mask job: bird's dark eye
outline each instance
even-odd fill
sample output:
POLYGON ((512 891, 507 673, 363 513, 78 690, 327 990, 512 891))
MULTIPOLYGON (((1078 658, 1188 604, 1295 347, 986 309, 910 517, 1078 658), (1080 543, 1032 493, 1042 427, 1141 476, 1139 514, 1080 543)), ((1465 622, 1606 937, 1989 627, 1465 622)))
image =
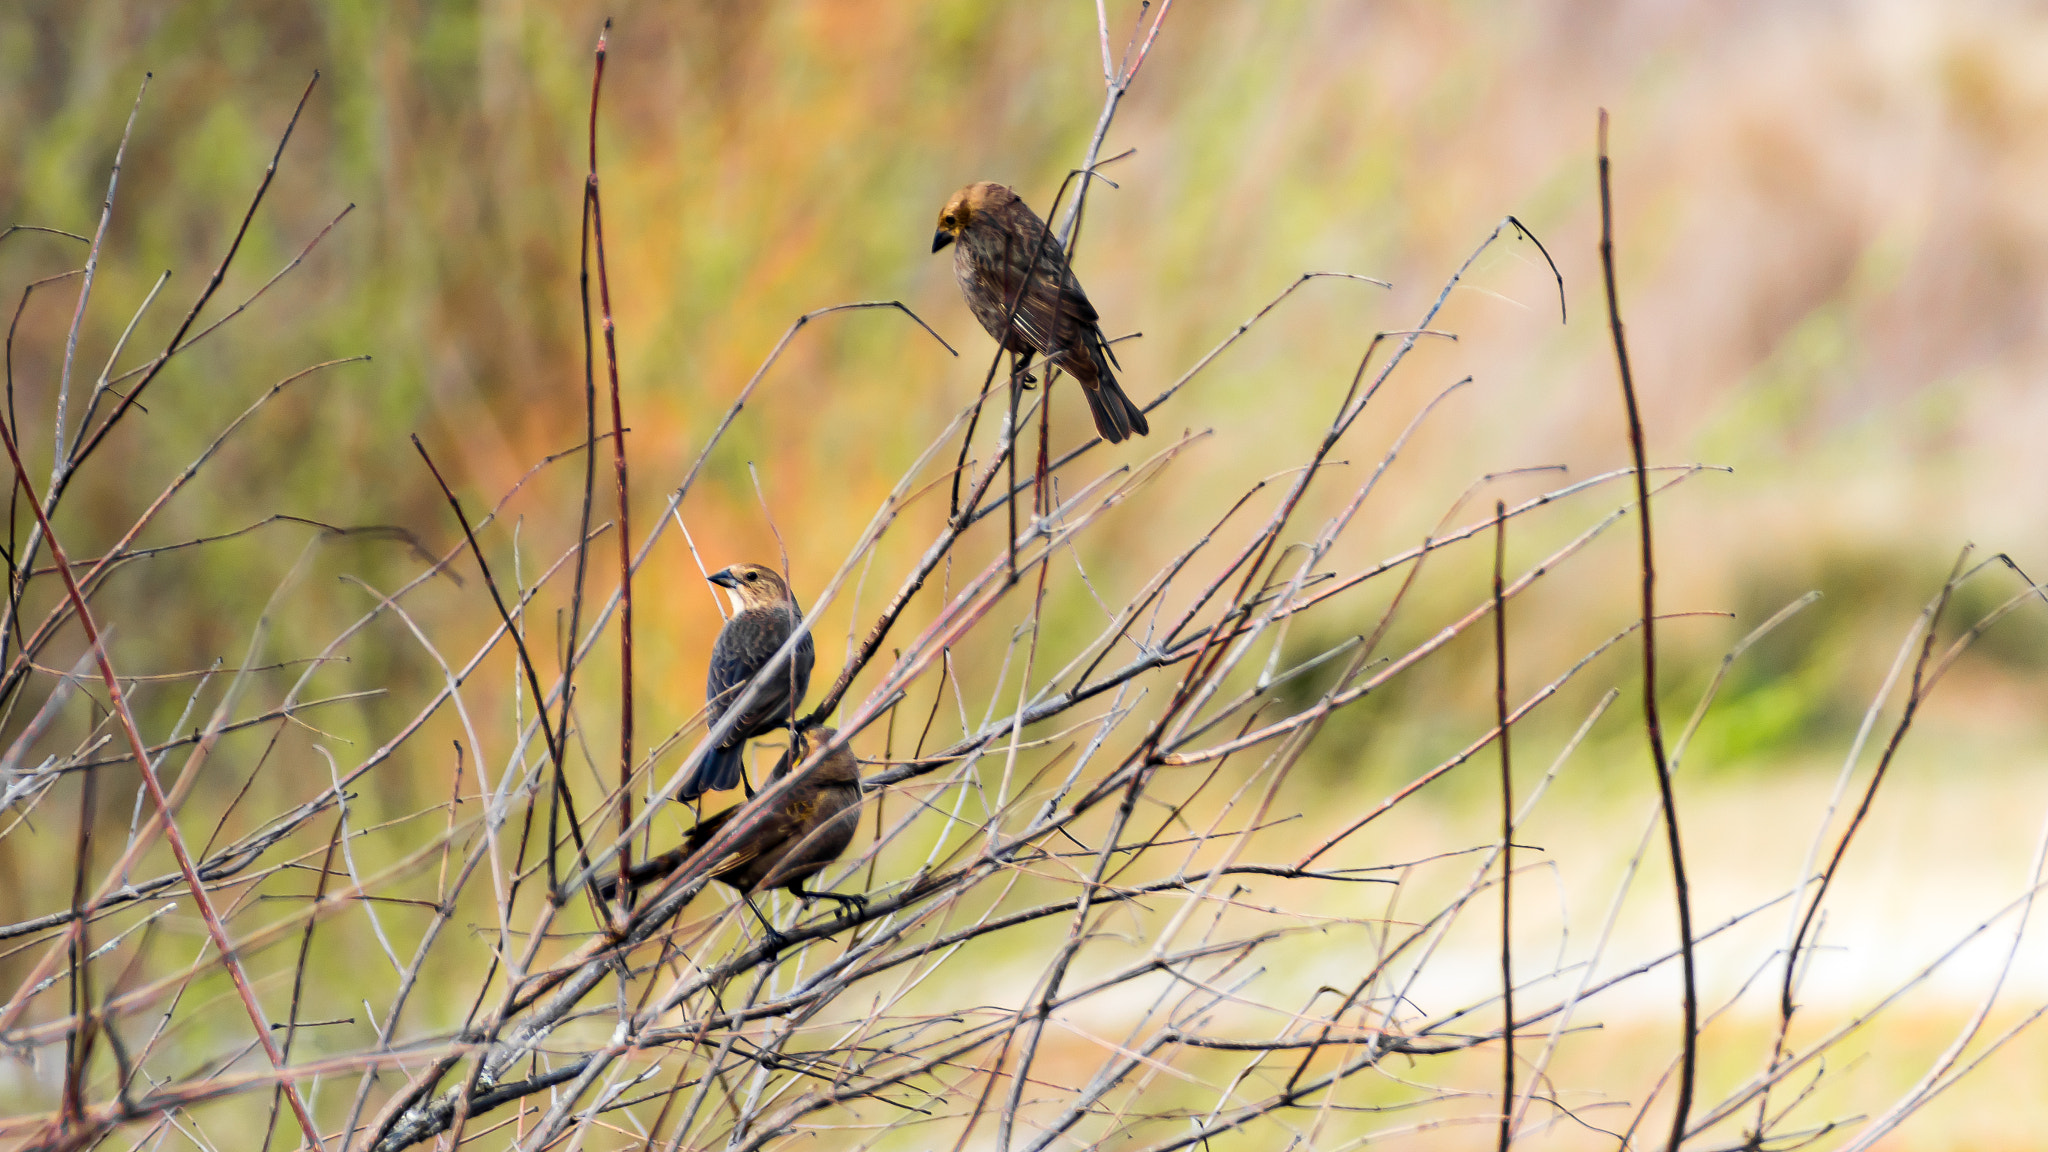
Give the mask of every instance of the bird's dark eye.
POLYGON ((956 222, 955 218, 951 213, 942 218, 942 225, 949 229, 955 227, 956 222))
POLYGON ((744 578, 746 581, 750 583, 758 581, 758 574, 754 573, 747 573, 744 578))

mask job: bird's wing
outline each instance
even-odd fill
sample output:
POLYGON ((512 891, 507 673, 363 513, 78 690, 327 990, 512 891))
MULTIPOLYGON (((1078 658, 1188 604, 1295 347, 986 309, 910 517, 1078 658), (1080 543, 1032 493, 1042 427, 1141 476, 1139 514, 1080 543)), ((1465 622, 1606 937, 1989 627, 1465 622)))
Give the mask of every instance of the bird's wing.
POLYGON ((1018 292, 1021 281, 1021 257, 1016 267, 1008 262, 980 262, 973 267, 971 273, 976 283, 975 290, 968 294, 970 306, 975 309, 985 329, 993 335, 1000 333, 1005 316, 1011 318, 1011 328, 1020 333, 1034 348, 1039 346, 1026 324, 1021 303, 1015 315, 1010 314, 1012 299, 1018 292))
POLYGON ((813 819, 818 805, 817 793, 813 791, 790 796, 781 808, 772 813, 714 867, 710 874, 745 888, 760 888, 762 879, 775 871, 792 846, 802 838, 802 832, 813 819))
POLYGON ((758 661, 751 662, 747 659, 749 646, 741 636, 736 636, 733 622, 728 622, 715 641, 707 670, 706 697, 711 706, 713 719, 719 716, 729 704, 735 689, 750 677, 758 661))
POLYGON ((686 853, 693 854, 718 833, 739 809, 739 806, 730 807, 703 819, 686 833, 683 849, 686 853))
POLYGON ((799 812, 793 808, 788 840, 779 847, 776 858, 757 883, 757 888, 782 887, 803 881, 819 873, 842 852, 857 830, 859 815, 858 801, 849 805, 832 795, 837 789, 820 789, 807 796, 799 812))
POLYGON ((1099 316, 1095 308, 1087 298, 1070 266, 1062 257, 1060 265, 1068 314, 1075 317, 1088 324, 1099 324, 1099 316))
MULTIPOLYGON (((707 675, 707 698, 714 723, 743 691, 745 685, 767 662, 788 638, 793 623, 788 614, 765 610, 747 610, 729 621, 715 642, 707 675)), ((765 723, 784 717, 807 688, 815 650, 807 634, 782 672, 756 696, 734 732, 743 738, 765 723)))
POLYGON ((794 681, 807 687, 815 665, 815 644, 811 633, 807 631, 800 639, 793 657, 794 681))
POLYGON ((820 794, 818 790, 814 788, 792 795, 786 802, 781 813, 782 819, 780 823, 791 832, 807 827, 818 810, 820 794))
MULTIPOLYGON (((771 843, 780 838, 771 834, 773 825, 778 822, 772 818, 766 825, 759 827, 744 841, 714 863, 707 875, 716 878, 721 878, 742 867, 761 853, 763 843, 771 843)), ((688 846, 693 853, 716 835, 744 805, 728 808, 701 822, 688 833, 688 846)))
POLYGON ((761 849, 757 846, 737 850, 720 859, 707 875, 714 878, 725 878, 730 874, 741 869, 761 854, 761 849))
MULTIPOLYGON (((1077 359, 1082 350, 1075 345, 1078 333, 1095 330, 1099 316, 1063 259, 1055 252, 1043 259, 1029 277, 1027 289, 1017 311, 1016 324, 1030 342, 1048 356, 1067 350, 1069 360, 1077 359)), ((1062 363, 1071 373, 1074 364, 1062 363)))

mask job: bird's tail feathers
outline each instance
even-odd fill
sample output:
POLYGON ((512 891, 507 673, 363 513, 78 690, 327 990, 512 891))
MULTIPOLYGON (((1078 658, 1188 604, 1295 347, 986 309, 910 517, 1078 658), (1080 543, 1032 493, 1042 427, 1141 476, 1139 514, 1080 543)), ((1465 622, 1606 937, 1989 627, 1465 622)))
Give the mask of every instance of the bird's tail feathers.
POLYGON ((726 790, 738 786, 742 778, 744 741, 730 746, 716 747, 709 752, 692 777, 679 791, 679 799, 688 802, 709 791, 726 790))
MULTIPOLYGON (((693 852, 694 847, 669 851, 650 858, 632 867, 627 875, 627 888, 636 891, 646 885, 664 878, 674 871, 693 852)), ((608 901, 617 901, 619 894, 619 878, 615 873, 598 883, 597 891, 600 897, 608 901)))
POLYGON ((1133 435, 1149 434, 1149 424, 1144 413, 1121 388, 1108 363, 1108 348, 1098 335, 1091 334, 1087 341, 1088 356, 1078 371, 1070 370, 1085 395, 1099 435, 1107 442, 1118 443, 1133 435))
POLYGON ((1112 370, 1115 355, 1097 329, 1083 332, 1086 356, 1082 362, 1069 368, 1087 399, 1098 432, 1106 442, 1118 443, 1133 435, 1149 434, 1149 424, 1144 413, 1121 388, 1112 370))
MULTIPOLYGON (((683 843, 676 848, 649 858, 632 866, 627 875, 627 888, 636 891, 644 886, 666 878, 697 852, 740 810, 733 806, 708 817, 685 833, 683 843)), ((606 900, 617 900, 619 884, 615 873, 597 884, 598 894, 606 900)), ((715 877, 733 865, 728 859, 717 864, 709 874, 715 877)))

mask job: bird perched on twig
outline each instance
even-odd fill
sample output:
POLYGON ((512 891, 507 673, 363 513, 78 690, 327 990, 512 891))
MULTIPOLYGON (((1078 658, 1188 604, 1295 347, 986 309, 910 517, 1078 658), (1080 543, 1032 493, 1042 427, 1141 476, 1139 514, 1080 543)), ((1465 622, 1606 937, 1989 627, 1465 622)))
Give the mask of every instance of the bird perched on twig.
MULTIPOLYGON (((801 621, 801 611, 781 574, 760 564, 736 564, 710 575, 710 582, 726 590, 734 612, 717 637, 710 660, 706 689, 708 724, 715 727, 746 692, 750 682, 788 640, 801 621)), ((795 714, 808 688, 815 657, 811 636, 806 632, 791 657, 762 684, 728 736, 709 753, 680 791, 680 800, 689 801, 708 791, 728 789, 742 783, 744 742, 778 728, 793 727, 795 714)))
POLYGON ((1007 350, 1022 357, 1016 371, 1021 376, 1033 353, 1042 354, 1081 385, 1100 435, 1112 444, 1150 431, 1145 415, 1121 389, 1112 371, 1115 356, 1106 343, 1097 313, 1075 278, 1059 241, 1010 187, 982 181, 959 190, 942 211, 932 246, 935 253, 955 242, 954 270, 966 301, 983 328, 1007 350))
MULTIPOLYGON (((838 857, 856 834, 861 798, 858 761, 844 745, 830 752, 795 784, 791 791, 715 865, 709 875, 737 891, 774 938, 780 935, 752 903, 751 894, 781 888, 807 902, 819 897, 857 908, 866 906, 864 897, 806 889, 804 884, 838 857)), ((637 864, 629 872, 628 885, 636 889, 670 874, 720 832, 743 806, 732 807, 707 818, 687 833, 682 846, 637 864)), ((813 748, 833 742, 838 733, 830 727, 807 728, 784 754, 772 772, 771 781, 782 779, 813 748)), ((600 886, 599 892, 608 900, 617 895, 616 877, 600 886)))

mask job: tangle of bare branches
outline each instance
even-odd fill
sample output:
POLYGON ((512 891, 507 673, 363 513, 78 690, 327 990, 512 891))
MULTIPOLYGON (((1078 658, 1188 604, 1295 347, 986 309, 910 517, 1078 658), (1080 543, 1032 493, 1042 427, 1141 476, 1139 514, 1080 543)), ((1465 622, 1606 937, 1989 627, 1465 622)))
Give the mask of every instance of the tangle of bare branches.
MULTIPOLYGON (((53 343, 63 351, 47 437, 29 440, 11 407, 1 428, 19 505, 0 648, 0 841, 64 827, 69 887, 22 893, 1 925, 0 1053, 54 1086, 53 1106, 0 1119, 0 1139, 26 1149, 153 1148, 163 1141, 390 1152, 425 1147, 1182 1149, 1225 1146, 1341 1148, 1456 1125, 1492 1129, 1500 1149, 1566 1131, 1626 1142, 1673 1077, 1670 1147, 1865 1147, 1981 1064, 2041 1013, 1981 1040, 2045 877, 2039 853, 2006 905, 1888 995, 1820 1028, 1795 1029, 1801 983, 1858 833, 1924 702, 1986 628, 2048 600, 2010 561, 1956 565, 1901 649, 1848 758, 1852 769, 1909 663, 1903 707, 1852 817, 1794 873, 1711 925, 1693 923, 1672 781, 1731 664, 1807 601, 1782 610, 1731 650, 1668 750, 1660 714, 1650 509, 1712 466, 1650 462, 1618 313, 1604 126, 1598 164, 1605 286, 1628 411, 1632 466, 1507 494, 1551 469, 1502 469, 1449 500, 1412 486, 1397 498, 1443 514, 1426 536, 1361 560, 1426 427, 1458 417, 1448 399, 1487 381, 1418 379, 1419 402, 1388 383, 1425 375, 1418 348, 1487 253, 1525 241, 1564 282, 1531 231, 1506 214, 1405 324, 1350 343, 1325 382, 1327 420, 1279 472, 1213 502, 1182 480, 1234 432, 1194 429, 1115 456, 1095 439, 1055 457, 1045 443, 1047 394, 1010 379, 1003 427, 976 429, 1002 363, 965 385, 823 581, 807 573, 803 624, 715 723, 699 715, 670 735, 636 729, 634 586, 723 440, 812 322, 915 325, 954 352, 901 301, 869 299, 800 315, 747 380, 695 382, 733 397, 678 475, 629 460, 631 392, 622 394, 596 144, 610 24, 594 52, 582 214, 583 434, 493 499, 415 436, 449 526, 345 526, 241 507, 228 531, 145 545, 163 510, 202 486, 219 449, 297 381, 368 357, 331 358, 270 384, 109 543, 84 544, 61 499, 177 355, 242 311, 187 336, 234 261, 314 88, 299 99, 225 256, 163 350, 115 375, 133 320, 83 403, 66 403, 116 179, 93 237, 25 225, 23 242, 88 245, 74 314, 53 343), (1525 831, 1611 720, 1621 647, 1637 636, 1657 789, 1597 932, 1542 902, 1543 879, 1574 846, 1528 844, 1525 831), (121 638, 148 625, 103 611, 113 574, 259 534, 306 538, 256 621, 243 659, 143 674, 117 661, 121 638), (831 609, 850 604, 857 620, 802 724, 833 726, 636 897, 598 898, 692 815, 670 798, 831 609), (2006 931, 2013 943, 1971 1026, 1896 1106, 1875 1117, 1819 1115, 1815 1084, 1854 1073, 1827 1056, 1979 938, 2006 931), (844 902, 725 890, 723 867, 846 749, 865 764, 862 833, 810 885, 844 902), (1600 580, 1595 544, 1637 516, 1641 607, 1584 650, 1510 645, 1507 618, 1563 579, 1600 580), (1491 652, 1492 720, 1444 719, 1445 748, 1364 768, 1354 721, 1455 660, 1461 646, 1491 652), (1635 1059, 1662 1079, 1583 1085, 1565 1070, 1609 1010, 1677 975, 1679 1045, 1635 1059), (323 549, 343 539, 371 545, 407 574, 387 587, 355 573, 329 590, 359 614, 310 653, 272 654, 269 629, 323 549), (1391 827, 1428 829, 1422 793, 1491 750, 1498 763, 1499 834, 1397 850, 1391 827), (1759 1070, 1727 1089, 1699 1079, 1701 1037, 1755 987, 1776 991, 1775 1037, 1759 1070), (1678 888, 1680 939, 1631 953, 1615 922, 1660 827, 1678 888), (1174 547, 1134 588, 1116 589, 1089 564, 1133 515, 1167 527, 1174 547), (1755 975, 1717 1006, 1695 975, 1696 952, 1728 947, 1776 912, 1790 916, 1783 945, 1740 961, 1755 975), (417 679, 319 695, 315 677, 376 646, 401 647, 417 679), (366 747, 326 737, 321 711, 374 698, 387 724, 366 747), (2012 591, 1941 644, 1966 585, 1999 581, 2012 591), (579 462, 577 499, 537 510, 528 479, 579 462), (416 797, 404 818, 366 822, 359 799, 370 788, 416 797), (1485 981, 1448 979, 1470 938, 1491 942, 1485 981), (668 492, 657 515, 628 517, 633 475, 668 492), (598 456, 610 452, 616 508, 596 504, 598 456), (604 686, 587 661, 617 643, 618 682, 604 686), (1021 479, 1016 456, 1034 414, 1043 438, 1021 479), (320 956, 342 948, 347 980, 319 979, 320 956), (1307 813, 1306 795, 1341 796, 1341 809, 1307 813), (589 563, 606 533, 618 567, 589 563), (890 591, 862 611, 867 579, 890 591), (1489 487, 1490 516, 1464 508, 1489 487), (1348 472, 1338 450, 1374 455, 1348 472)), ((1104 104, 1048 232, 1073 251, 1107 136, 1173 8, 1141 9, 1120 58, 1097 3, 1104 104)), ((1145 407, 1228 381, 1232 350, 1289 302, 1362 273, 1304 272, 1226 334, 1145 407)), ((347 216, 344 208, 259 295, 347 216)))

